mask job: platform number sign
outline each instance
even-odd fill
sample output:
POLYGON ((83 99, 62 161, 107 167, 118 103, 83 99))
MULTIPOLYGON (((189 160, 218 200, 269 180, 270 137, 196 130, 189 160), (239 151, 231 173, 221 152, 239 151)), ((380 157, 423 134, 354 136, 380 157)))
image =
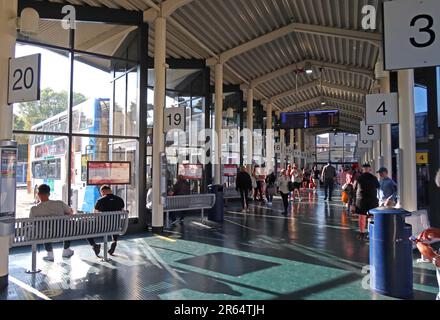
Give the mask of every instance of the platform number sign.
POLYGON ((8 103, 11 104, 16 103, 36 101, 40 100, 40 81, 41 59, 41 54, 37 54, 9 60, 9 72, 8 95, 8 103))
POLYGON ((172 130, 176 130, 179 129, 184 131, 185 129, 185 125, 186 119, 185 115, 186 109, 185 107, 179 107, 177 108, 166 108, 164 112, 164 132, 167 133, 172 130))
POLYGON ((274 147, 275 154, 281 154, 282 152, 282 148, 281 143, 276 143, 275 142, 274 147))
POLYGON ((384 2, 384 26, 385 70, 408 69, 423 67, 436 66, 440 65, 440 23, 440 0, 400 0, 398 1, 390 1, 384 2))
POLYGON ((398 93, 391 93, 389 94, 374 94, 366 96, 366 123, 370 125, 381 124, 395 124, 399 122, 398 115, 398 93))
POLYGON ((378 125, 370 125, 365 123, 363 120, 360 124, 360 139, 363 141, 373 141, 380 140, 380 126, 378 125))
POLYGON ((372 141, 364 140, 359 140, 358 143, 358 148, 361 149, 368 149, 372 148, 372 141))

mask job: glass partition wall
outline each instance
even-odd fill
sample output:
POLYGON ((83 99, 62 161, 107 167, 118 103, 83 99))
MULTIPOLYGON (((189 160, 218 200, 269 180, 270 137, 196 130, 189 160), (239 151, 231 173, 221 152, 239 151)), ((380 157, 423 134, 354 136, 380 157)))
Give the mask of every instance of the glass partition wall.
MULTIPOLYGON (((87 184, 87 161, 130 161, 132 174, 129 185, 113 186, 113 192, 124 199, 131 218, 139 218, 139 191, 135 173, 139 171, 140 112, 139 91, 139 60, 138 53, 140 28, 133 26, 87 23, 78 23, 77 30, 63 31, 61 37, 45 38, 44 32, 31 39, 18 37, 16 49, 16 57, 39 53, 42 57, 41 84, 41 102, 14 104, 14 139, 18 141, 20 148, 19 167, 22 173, 17 188, 17 217, 27 217, 31 206, 36 202, 35 188, 43 182, 51 187, 51 198, 61 200, 69 204, 78 213, 93 212, 95 203, 99 196, 99 186, 91 186, 87 184), (106 34, 109 38, 103 41, 102 34, 106 34)), ((60 29, 59 22, 42 20, 46 28, 60 29)))

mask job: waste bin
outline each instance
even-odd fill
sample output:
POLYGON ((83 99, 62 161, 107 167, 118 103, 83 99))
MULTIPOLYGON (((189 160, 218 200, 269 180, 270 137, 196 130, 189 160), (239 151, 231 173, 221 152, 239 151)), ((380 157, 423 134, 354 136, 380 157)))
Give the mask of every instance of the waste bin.
POLYGON ((413 298, 413 274, 412 251, 412 243, 410 239, 412 233, 412 229, 411 225, 405 223, 405 217, 410 214, 403 209, 385 208, 379 208, 370 211, 374 216, 374 221, 371 222, 369 227, 370 237, 370 285, 371 289, 383 295, 404 299, 413 298))
POLYGON ((215 194, 216 198, 213 208, 208 211, 208 217, 209 221, 222 222, 224 218, 224 201, 223 186, 221 185, 211 185, 209 186, 208 187, 208 192, 211 193, 215 194))

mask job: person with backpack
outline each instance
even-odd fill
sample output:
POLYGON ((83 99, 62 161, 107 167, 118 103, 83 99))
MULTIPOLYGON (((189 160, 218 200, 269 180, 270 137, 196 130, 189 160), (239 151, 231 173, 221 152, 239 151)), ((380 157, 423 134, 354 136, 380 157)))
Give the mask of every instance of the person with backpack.
POLYGON ((328 201, 332 201, 333 190, 336 177, 336 168, 332 165, 330 161, 329 161, 327 165, 323 168, 322 173, 322 181, 324 182, 325 190, 325 197, 324 202, 328 199, 330 200, 328 201))

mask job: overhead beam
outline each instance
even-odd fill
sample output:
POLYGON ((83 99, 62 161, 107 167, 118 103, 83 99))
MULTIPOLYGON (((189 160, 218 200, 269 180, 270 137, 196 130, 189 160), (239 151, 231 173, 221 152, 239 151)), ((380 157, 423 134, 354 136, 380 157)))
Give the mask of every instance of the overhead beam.
POLYGON ((305 60, 294 64, 289 65, 251 80, 251 86, 254 87, 287 74, 292 73, 299 69, 304 69, 307 62, 311 63, 313 67, 314 66, 321 67, 327 69, 349 73, 367 77, 372 80, 374 79, 374 71, 372 70, 345 65, 326 62, 315 60, 305 60))
POLYGON ((362 41, 366 41, 379 47, 381 46, 382 34, 347 29, 328 27, 324 26, 298 23, 292 23, 256 38, 219 54, 219 58, 213 57, 207 60, 207 65, 213 65, 218 62, 223 63, 236 56, 244 53, 257 47, 273 41, 279 38, 294 32, 314 34, 318 35, 362 41))
POLYGON ((327 102, 334 103, 338 104, 338 106, 334 106, 337 108, 341 106, 339 105, 349 106, 354 109, 358 110, 358 113, 360 113, 364 114, 365 109, 364 105, 354 102, 347 100, 331 98, 326 96, 321 97, 315 97, 315 98, 304 101, 286 108, 282 111, 287 111, 298 110, 304 107, 318 103, 320 103, 322 98, 327 102))
POLYGON ((281 93, 274 96, 269 99, 272 102, 274 102, 286 97, 288 97, 294 95, 298 92, 309 90, 314 88, 318 86, 319 85, 319 81, 315 80, 297 88, 298 89, 292 89, 281 93))
MULTIPOLYGON (((321 84, 319 80, 315 80, 313 81, 308 83, 300 87, 283 92, 274 96, 269 99, 272 103, 283 98, 295 95, 298 92, 309 90, 316 87, 321 86, 321 84)), ((322 82, 322 87, 330 88, 331 89, 336 90, 340 90, 364 95, 368 93, 368 90, 357 88, 336 84, 326 82, 322 82)))
POLYGON ((348 39, 358 41, 362 41, 367 42, 380 48, 382 44, 382 34, 376 33, 368 32, 346 29, 317 25, 307 24, 295 23, 294 31, 300 33, 314 34, 316 35, 325 36, 348 39))
POLYGON ((356 88, 343 85, 326 82, 323 82, 322 85, 324 87, 335 90, 338 90, 350 92, 363 95, 367 94, 370 91, 364 89, 356 88))
POLYGON ((143 12, 143 17, 144 21, 149 23, 155 20, 159 15, 163 17, 167 17, 171 15, 175 11, 180 8, 190 3, 195 0, 167 0, 161 3, 160 6, 151 1, 147 1, 151 7, 151 8, 143 12))

